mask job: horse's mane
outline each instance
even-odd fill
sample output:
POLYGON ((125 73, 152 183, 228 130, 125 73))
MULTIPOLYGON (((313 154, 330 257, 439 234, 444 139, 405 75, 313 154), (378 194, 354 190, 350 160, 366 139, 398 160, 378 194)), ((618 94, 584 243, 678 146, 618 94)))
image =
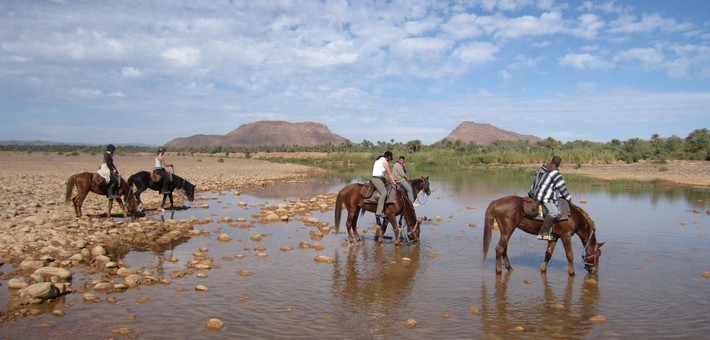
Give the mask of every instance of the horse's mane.
POLYGON ((571 207, 576 210, 579 215, 584 219, 585 223, 591 231, 595 231, 596 227, 594 222, 585 210, 571 202, 570 203, 570 207, 571 207))

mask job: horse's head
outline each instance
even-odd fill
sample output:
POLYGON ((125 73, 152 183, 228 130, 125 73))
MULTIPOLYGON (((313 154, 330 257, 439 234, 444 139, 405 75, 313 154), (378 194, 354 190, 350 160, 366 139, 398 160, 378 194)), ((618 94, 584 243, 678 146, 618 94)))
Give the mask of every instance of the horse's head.
POLYGON ((125 197, 127 209, 129 214, 134 215, 137 211, 138 206, 134 191, 133 190, 133 186, 129 184, 126 182, 124 187, 125 197))
POLYGON ((185 180, 185 184, 184 184, 182 189, 184 194, 187 198, 189 202, 193 202, 194 200, 195 186, 186 181, 185 180))
POLYGON ((429 176, 422 176, 421 178, 423 181, 423 190, 428 197, 431 193, 429 182, 429 176))
POLYGON ((417 243, 419 241, 420 233, 421 229, 420 228, 421 220, 417 220, 413 228, 410 224, 409 226, 409 230, 407 232, 407 236, 409 240, 413 243, 417 243))
POLYGON ((589 247, 589 251, 583 252, 582 259, 586 270, 591 274, 597 274, 599 267, 599 259, 601 255, 601 248, 604 244, 603 241, 602 243, 596 243, 592 246, 589 247))

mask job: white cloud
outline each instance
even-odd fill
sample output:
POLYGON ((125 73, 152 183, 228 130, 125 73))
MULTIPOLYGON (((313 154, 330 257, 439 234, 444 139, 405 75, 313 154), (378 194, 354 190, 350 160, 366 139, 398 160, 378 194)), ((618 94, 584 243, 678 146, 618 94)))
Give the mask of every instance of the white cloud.
POLYGON ((581 37, 588 39, 592 39, 597 37, 601 29, 605 26, 605 22, 598 16, 591 14, 584 14, 577 18, 578 25, 572 29, 571 32, 573 35, 581 37))
POLYGON ((588 54, 567 54, 559 59, 559 64, 562 66, 566 66, 571 67, 577 69, 605 69, 613 67, 612 64, 604 60, 599 57, 588 54))
POLYGON ((689 30, 695 26, 691 23, 679 23, 674 19, 663 18, 660 14, 645 14, 639 19, 638 17, 631 15, 622 15, 616 20, 609 22, 609 32, 614 33, 628 34, 633 33, 646 33, 658 30, 664 32, 681 32, 689 30))
POLYGON ((185 68, 190 67, 194 67, 198 65, 201 59, 202 54, 200 50, 196 48, 190 47, 177 47, 168 49, 161 53, 161 56, 170 64, 177 67, 181 67, 185 68))
POLYGON ((662 64, 664 60, 664 56, 660 51, 655 48, 635 48, 629 50, 623 51, 617 54, 614 58, 614 62, 621 61, 629 61, 635 63, 639 63, 642 68, 649 69, 656 68, 662 64))
POLYGON ((143 74, 141 70, 137 68, 133 67, 126 66, 121 69, 121 73, 123 77, 130 78, 140 78, 143 74))
POLYGON ((452 55, 463 62, 469 64, 483 64, 495 59, 495 55, 499 52, 500 48, 492 43, 484 42, 479 42, 475 43, 471 43, 460 47, 453 51, 452 55))

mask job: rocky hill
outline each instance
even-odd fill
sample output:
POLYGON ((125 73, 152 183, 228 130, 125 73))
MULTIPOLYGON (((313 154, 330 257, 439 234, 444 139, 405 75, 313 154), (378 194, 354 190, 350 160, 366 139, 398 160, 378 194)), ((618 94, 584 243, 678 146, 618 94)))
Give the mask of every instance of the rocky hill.
POLYGON ((292 123, 281 121, 258 121, 253 123, 242 125, 225 135, 194 135, 190 137, 177 138, 167 143, 165 147, 174 148, 190 147, 195 148, 217 146, 238 146, 242 147, 295 145, 302 146, 314 146, 328 144, 338 145, 346 141, 346 139, 332 132, 323 124, 310 122, 298 123, 292 123))
POLYGON ((538 137, 530 135, 524 135, 509 131, 500 129, 490 124, 484 124, 465 121, 457 127, 447 136, 443 139, 454 141, 459 140, 467 144, 468 143, 473 142, 480 145, 487 145, 497 140, 527 140, 531 142, 541 141, 542 139, 538 137))

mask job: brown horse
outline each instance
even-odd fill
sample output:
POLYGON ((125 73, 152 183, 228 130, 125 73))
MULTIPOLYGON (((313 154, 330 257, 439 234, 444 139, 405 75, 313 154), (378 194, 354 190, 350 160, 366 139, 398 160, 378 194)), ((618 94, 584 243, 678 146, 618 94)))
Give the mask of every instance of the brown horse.
MULTIPOLYGON (((335 208, 335 222, 336 230, 338 230, 340 222, 343 204, 348 212, 346 224, 349 242, 353 244, 356 242, 360 244, 362 243, 361 239, 357 231, 357 226, 358 214, 364 214, 365 211, 375 212, 377 208, 377 203, 370 203, 366 202, 360 193, 362 188, 366 184, 354 183, 346 186, 337 193, 335 208)), ((407 238, 414 243, 418 242, 420 233, 420 223, 417 219, 413 205, 402 190, 393 190, 396 196, 394 202, 386 204, 384 209, 385 219, 382 225, 382 229, 377 232, 377 241, 382 244, 388 223, 391 223, 395 236, 395 246, 399 246, 400 239, 399 232, 396 222, 396 216, 403 215, 407 225, 407 238)), ((429 194, 430 192, 427 176, 416 180, 416 190, 414 181, 412 181, 415 196, 422 190, 429 194)))
MULTIPOLYGON (((512 270, 507 254, 507 247, 509 239, 517 227, 530 234, 537 235, 542 225, 542 221, 526 217, 523 213, 523 198, 518 196, 506 196, 493 201, 489 205, 486 211, 483 244, 483 261, 485 261, 491 240, 493 224, 497 222, 501 235, 496 250, 496 273, 501 275, 501 257, 507 270, 512 270)), ((561 239, 565 249, 568 262, 568 272, 570 276, 575 275, 573 263, 573 254, 571 239, 574 234, 578 235, 584 247, 583 261, 588 272, 593 274, 597 272, 601 253, 600 249, 604 243, 597 243, 594 222, 582 208, 570 203, 570 214, 569 219, 555 222, 553 229, 553 236, 561 239)), ((554 250, 557 240, 548 242, 545 258, 541 268, 541 272, 546 272, 548 263, 554 250)))
MULTIPOLYGON (((97 185, 93 179, 94 173, 88 172, 83 172, 68 177, 66 188, 66 202, 72 201, 77 217, 81 217, 82 213, 81 207, 84 201, 89 192, 93 192, 97 194, 107 196, 108 194, 108 184, 97 185), (75 186, 77 189, 77 195, 71 198, 75 186)), ((121 182, 118 188, 117 193, 116 200, 124 212, 124 218, 127 218, 128 214, 134 214, 136 209, 136 200, 131 188, 125 180, 121 177, 121 182), (121 197, 125 197, 126 204, 125 206, 121 197)), ((111 217, 111 212, 113 200, 108 201, 107 217, 111 217)))

